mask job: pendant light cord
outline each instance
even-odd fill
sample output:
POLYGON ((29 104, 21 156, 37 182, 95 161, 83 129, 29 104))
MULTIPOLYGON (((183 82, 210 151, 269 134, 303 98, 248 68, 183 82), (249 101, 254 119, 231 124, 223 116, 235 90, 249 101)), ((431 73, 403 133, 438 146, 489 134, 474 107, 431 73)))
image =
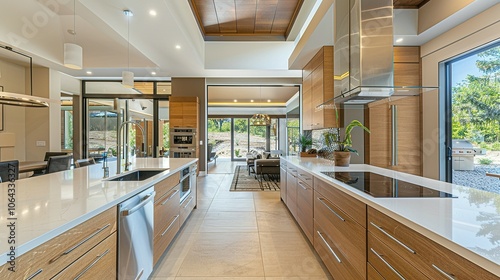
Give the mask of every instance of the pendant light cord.
POLYGON ((77 35, 76 30, 76 0, 74 0, 74 10, 73 27, 73 31, 74 41, 75 45, 77 41, 76 38, 76 33, 77 35))
POLYGON ((130 16, 128 16, 127 19, 127 36, 128 48, 127 52, 128 50, 127 58, 128 56, 128 71, 130 71, 130 16))

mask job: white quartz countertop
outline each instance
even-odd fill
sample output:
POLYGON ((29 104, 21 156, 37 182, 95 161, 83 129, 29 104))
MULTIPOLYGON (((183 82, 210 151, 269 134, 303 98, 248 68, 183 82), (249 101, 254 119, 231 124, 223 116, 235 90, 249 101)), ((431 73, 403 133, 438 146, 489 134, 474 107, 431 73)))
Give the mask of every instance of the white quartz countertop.
MULTIPOLYGON (((103 173, 102 164, 97 164, 65 171, 15 181, 15 216, 10 216, 8 209, 9 200, 8 191, 8 183, 0 184, 1 191, 0 196, 0 266, 6 263, 10 246, 7 241, 11 234, 7 225, 11 222, 15 221, 16 225, 15 239, 17 252, 17 257, 54 237, 127 199, 198 160, 193 158, 139 158, 132 161, 131 171, 138 169, 151 170, 166 170, 146 180, 136 182, 132 181, 123 182, 103 180, 103 173), (17 218, 17 220, 7 220, 13 217, 17 218)), ((116 176, 116 161, 109 161, 109 178, 116 176)))
POLYGON ((312 174, 344 192, 406 225, 411 228, 495 274, 500 276, 500 194, 493 193, 399 172, 363 164, 352 164, 348 167, 340 167, 334 166, 332 161, 316 158, 305 158, 289 156, 282 159, 312 174), (377 198, 323 174, 322 171, 363 171, 376 173, 452 194, 456 198, 377 198))

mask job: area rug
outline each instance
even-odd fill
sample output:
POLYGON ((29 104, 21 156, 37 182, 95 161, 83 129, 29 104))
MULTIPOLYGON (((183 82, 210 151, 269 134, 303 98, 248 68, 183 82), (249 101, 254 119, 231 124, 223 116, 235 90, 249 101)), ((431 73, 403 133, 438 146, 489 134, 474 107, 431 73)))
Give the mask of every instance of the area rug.
POLYGON ((231 184, 230 191, 280 191, 279 182, 279 177, 275 176, 262 175, 262 179, 259 175, 256 180, 256 176, 253 172, 248 175, 248 171, 245 166, 236 166, 232 183, 231 184))

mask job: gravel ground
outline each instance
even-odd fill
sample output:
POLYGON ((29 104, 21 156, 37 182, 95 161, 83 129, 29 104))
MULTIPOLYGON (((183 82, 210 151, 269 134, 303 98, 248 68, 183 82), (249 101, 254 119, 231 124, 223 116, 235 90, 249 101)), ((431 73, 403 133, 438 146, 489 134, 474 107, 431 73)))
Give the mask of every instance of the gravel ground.
POLYGON ((486 172, 500 174, 500 165, 475 165, 475 170, 471 171, 453 171, 453 183, 456 184, 470 187, 491 192, 500 193, 500 179, 494 177, 486 176, 485 174, 486 172))

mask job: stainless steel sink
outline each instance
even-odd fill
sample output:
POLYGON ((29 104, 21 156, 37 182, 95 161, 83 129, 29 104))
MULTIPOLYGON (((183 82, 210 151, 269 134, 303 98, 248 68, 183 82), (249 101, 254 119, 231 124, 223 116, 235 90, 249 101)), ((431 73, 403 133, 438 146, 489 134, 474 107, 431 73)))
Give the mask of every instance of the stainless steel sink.
POLYGON ((108 179, 108 181, 141 181, 145 180, 162 172, 169 169, 162 169, 160 170, 137 170, 127 173, 118 176, 113 178, 108 179))

